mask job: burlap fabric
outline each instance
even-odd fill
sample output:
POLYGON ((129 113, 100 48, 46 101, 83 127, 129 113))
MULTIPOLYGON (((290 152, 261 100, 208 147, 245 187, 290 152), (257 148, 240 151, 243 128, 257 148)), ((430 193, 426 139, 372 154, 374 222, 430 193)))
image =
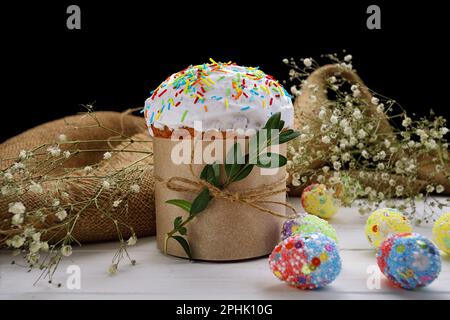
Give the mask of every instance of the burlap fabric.
MULTIPOLYGON (((314 154, 317 150, 321 150, 327 153, 328 148, 336 144, 335 140, 328 144, 324 144, 321 140, 320 127, 322 123, 317 119, 322 106, 332 109, 335 102, 329 99, 327 94, 328 80, 331 76, 341 77, 346 80, 351 84, 358 85, 361 95, 361 111, 365 117, 375 117, 379 119, 378 133, 379 139, 371 143, 381 143, 380 139, 384 139, 388 136, 393 137, 393 129, 385 115, 377 112, 377 106, 370 102, 373 96, 371 92, 355 72, 335 64, 331 64, 319 68, 312 73, 307 79, 306 83, 302 87, 301 93, 296 99, 294 103, 295 119, 295 127, 301 130, 306 125, 310 127, 311 132, 316 133, 313 141, 306 146, 306 152, 314 154)), ((402 176, 394 174, 390 176, 400 184, 406 186, 412 195, 424 190, 427 184, 431 183, 443 185, 445 189, 444 194, 450 194, 450 184, 447 175, 450 171, 450 167, 448 159, 448 150, 442 153, 446 161, 446 169, 437 174, 433 174, 435 166, 430 160, 435 155, 431 154, 419 158, 417 163, 418 169, 417 179, 413 181, 409 180, 402 176)), ((378 191, 389 192, 392 188, 385 183, 380 183, 370 178, 365 179, 358 179, 362 186, 375 188, 378 191)), ((328 163, 324 161, 315 161, 310 166, 303 168, 304 172, 299 172, 300 175, 309 175, 310 172, 321 168, 328 163)), ((298 196, 311 181, 304 185, 296 186, 289 184, 289 194, 293 196, 298 196)), ((396 154, 396 157, 409 157, 410 155, 403 153, 396 154)), ((358 177, 358 172, 347 172, 354 177, 358 177)), ((291 143, 295 146, 301 142, 297 141, 291 143)), ((314 181, 314 175, 312 175, 312 181, 314 181)))
MULTIPOLYGON (((100 128, 91 116, 83 115, 70 116, 65 118, 49 122, 31 129, 8 140, 0 145, 1 169, 5 168, 11 164, 13 160, 3 160, 16 157, 21 150, 28 150, 42 144, 57 141, 60 134, 65 134, 68 140, 104 140, 99 142, 78 144, 77 149, 106 149, 111 148, 133 150, 145 150, 152 151, 152 143, 145 142, 139 143, 113 142, 123 135, 138 141, 150 140, 143 118, 124 113, 112 112, 98 112, 94 114, 101 126, 100 128)), ((140 192, 130 195, 127 211, 117 216, 117 220, 133 228, 137 236, 155 235, 154 187, 153 170, 153 156, 149 157, 139 163, 146 171, 140 184, 140 192)), ((95 206, 90 206, 80 217, 72 234, 79 242, 88 242, 110 240, 117 240, 117 230, 110 217, 106 217, 97 211, 95 206)), ((83 167, 89 165, 98 164, 90 174, 100 175, 111 170, 117 170, 134 162, 143 156, 139 153, 127 152, 119 153, 109 160, 103 160, 103 152, 84 152, 65 162, 61 170, 65 168, 83 167)), ((66 191, 69 195, 71 201, 91 198, 99 186, 91 180, 80 179, 67 184, 66 191)), ((0 196, 0 230, 7 230, 11 215, 7 211, 10 198, 0 196)), ((28 193, 21 199, 27 209, 40 208, 43 204, 43 197, 32 193, 28 193)), ((111 202, 110 193, 104 192, 98 200, 98 205, 101 207, 111 202)), ((129 237, 131 233, 130 228, 120 227, 124 238, 129 237)), ((51 189, 50 181, 46 183, 45 190, 51 189)), ((51 224, 57 222, 50 220, 45 221, 51 224)), ((57 170, 49 174, 58 174, 57 170)), ((70 149, 69 145, 64 149, 70 149)))

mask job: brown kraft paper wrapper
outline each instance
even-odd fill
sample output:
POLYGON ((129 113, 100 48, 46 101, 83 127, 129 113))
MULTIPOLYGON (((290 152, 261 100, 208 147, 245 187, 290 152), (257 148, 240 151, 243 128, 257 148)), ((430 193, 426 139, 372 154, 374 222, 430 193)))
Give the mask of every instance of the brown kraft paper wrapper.
MULTIPOLYGON (((227 261, 248 259, 268 255, 279 241, 281 228, 284 219, 259 210, 243 203, 219 198, 213 198, 205 210, 204 210, 186 226, 188 231, 185 237, 189 243, 193 259, 215 261, 227 261)), ((171 159, 172 148, 180 141, 154 137, 154 166, 155 174, 163 181, 155 181, 155 194, 157 245, 159 249, 163 251, 165 235, 173 229, 173 222, 176 217, 182 216, 185 220, 189 213, 178 207, 165 202, 171 199, 181 199, 192 201, 198 194, 186 192, 178 192, 167 189, 163 182, 172 177, 181 177, 194 180, 199 179, 200 173, 205 164, 196 164, 192 165, 195 176, 192 176, 189 164, 175 164, 171 159)), ((277 173, 269 175, 261 175, 261 169, 255 166, 250 175, 243 180, 231 183, 227 190, 234 192, 243 191, 266 184, 270 184, 286 176, 285 167, 274 169, 277 173)), ((167 245, 167 253, 174 256, 183 257, 187 256, 180 244, 173 239, 169 239, 167 245)), ((267 208, 284 215, 287 210, 284 206, 273 204, 263 204, 267 208)), ((279 193, 263 199, 286 203, 286 193, 279 193)), ((199 141, 195 144, 195 148, 202 146, 203 152, 210 141, 199 141)), ((285 145, 279 145, 278 153, 285 155, 287 151, 285 145)), ((224 155, 228 151, 224 149, 224 155)))

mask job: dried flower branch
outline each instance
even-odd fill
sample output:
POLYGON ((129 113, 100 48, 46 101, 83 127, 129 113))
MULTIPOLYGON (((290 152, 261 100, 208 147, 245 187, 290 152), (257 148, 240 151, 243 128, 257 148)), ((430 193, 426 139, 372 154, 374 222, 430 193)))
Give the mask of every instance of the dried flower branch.
POLYGON ((91 117, 96 123, 89 128, 101 128, 108 131, 115 136, 107 140, 68 140, 64 134, 59 135, 58 139, 27 150, 22 150, 15 159, 1 159, 14 162, 0 172, 1 201, 9 203, 6 215, 2 213, 0 224, 0 243, 14 250, 14 254, 23 256, 30 269, 37 268, 42 272, 38 280, 45 278, 51 283, 54 275, 62 258, 72 255, 72 245, 81 245, 74 235, 74 230, 82 217, 94 208, 100 214, 111 222, 115 227, 120 246, 112 261, 112 267, 116 272, 119 265, 125 257, 134 265, 135 261, 129 256, 127 249, 138 241, 132 226, 123 222, 121 218, 128 214, 130 196, 140 192, 142 179, 152 165, 152 148, 141 147, 152 140, 136 140, 104 125, 97 117, 91 106, 87 106, 86 117, 91 117), (90 152, 103 153, 103 162, 81 167, 73 167, 66 165, 70 160, 81 154, 90 152), (141 154, 136 160, 124 166, 115 167, 113 159, 123 153, 141 154), (86 144, 108 143, 111 148, 88 148, 86 144), (129 230, 130 238, 123 238, 123 229, 129 230))
POLYGON ((300 138, 291 142, 288 148, 288 168, 292 188, 301 189, 312 182, 325 183, 335 190, 345 205, 357 204, 361 214, 368 213, 383 203, 406 211, 416 223, 432 221, 435 210, 450 206, 448 202, 434 196, 436 194, 442 194, 449 185, 450 171, 448 152, 448 142, 445 137, 448 132, 445 119, 430 112, 430 116, 417 119, 411 118, 397 101, 385 97, 367 88, 357 76, 352 65, 352 55, 346 55, 342 60, 335 54, 321 56, 333 64, 322 67, 312 58, 302 59, 298 65, 293 58, 282 60, 290 67, 289 80, 294 83, 290 90, 297 98, 296 103, 297 119, 301 133, 300 138), (425 210, 417 213, 415 200, 425 200, 425 210), (365 197, 365 201, 356 200, 365 197))

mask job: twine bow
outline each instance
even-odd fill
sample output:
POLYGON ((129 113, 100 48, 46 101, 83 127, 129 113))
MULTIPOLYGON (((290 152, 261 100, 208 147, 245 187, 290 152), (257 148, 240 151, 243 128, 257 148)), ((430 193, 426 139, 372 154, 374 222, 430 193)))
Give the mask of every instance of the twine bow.
POLYGON ((265 184, 240 192, 233 192, 227 189, 220 189, 204 180, 198 179, 192 179, 175 176, 165 180, 155 175, 156 180, 163 183, 168 190, 179 192, 199 193, 206 186, 209 190, 210 194, 215 198, 224 199, 231 202, 237 202, 246 204, 262 212, 265 212, 278 217, 285 218, 294 218, 298 216, 294 207, 288 203, 284 202, 265 200, 264 199, 277 194, 284 193, 288 190, 285 185, 285 177, 282 178, 269 184, 265 184), (264 206, 264 204, 273 204, 280 205, 292 210, 293 215, 287 215, 272 210, 264 206))

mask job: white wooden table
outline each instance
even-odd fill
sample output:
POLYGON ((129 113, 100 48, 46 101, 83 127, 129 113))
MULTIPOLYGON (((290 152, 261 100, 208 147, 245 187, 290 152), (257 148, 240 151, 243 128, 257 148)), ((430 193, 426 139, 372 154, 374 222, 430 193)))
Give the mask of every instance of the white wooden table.
MULTIPOLYGON (((137 263, 134 267, 126 263, 120 266, 119 272, 113 276, 108 275, 107 270, 117 246, 115 242, 87 245, 75 250, 73 255, 61 264, 54 281, 63 283, 62 288, 57 288, 44 281, 32 286, 40 271, 28 273, 26 268, 9 264, 13 259, 10 252, 0 250, 0 299, 267 299, 271 300, 276 299, 450 299, 450 257, 442 256, 442 271, 438 279, 426 288, 410 291, 392 287, 378 271, 376 266, 375 253, 370 247, 364 235, 364 225, 366 217, 361 217, 355 208, 344 208, 330 221, 337 230, 340 242, 342 269, 340 276, 328 287, 313 291, 302 291, 288 286, 277 279, 269 270, 267 258, 263 258, 244 262, 222 263, 190 262, 183 259, 165 256, 157 250, 154 237, 140 239, 137 245, 129 250, 137 263), (69 289, 66 285, 69 275, 65 272, 70 265, 80 266, 81 289, 69 289), (380 287, 376 286, 378 276, 380 287)), ((415 231, 429 237, 431 233, 431 226, 415 227, 415 231)), ((299 206, 299 199, 293 198, 291 202, 299 206)))

